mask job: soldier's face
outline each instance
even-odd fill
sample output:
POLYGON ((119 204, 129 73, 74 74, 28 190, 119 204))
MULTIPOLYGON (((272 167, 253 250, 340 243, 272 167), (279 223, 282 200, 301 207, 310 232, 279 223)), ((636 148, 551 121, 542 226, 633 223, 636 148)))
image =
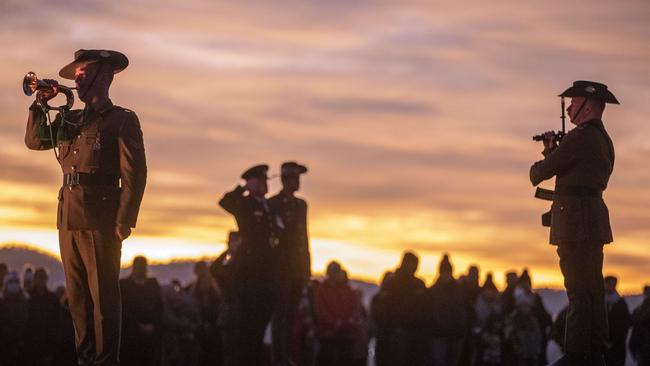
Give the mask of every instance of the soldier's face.
POLYGON ((297 175, 291 174, 289 175, 283 175, 282 177, 282 181, 284 190, 289 192, 292 193, 298 191, 300 187, 300 175, 297 175))
POLYGON ((256 178, 252 178, 248 180, 247 185, 249 191, 252 195, 257 196, 261 196, 263 197, 268 191, 268 187, 267 180, 265 179, 256 178))
POLYGON ((107 71, 110 66, 106 65, 102 66, 102 64, 98 62, 80 66, 75 69, 75 83, 80 99, 85 102, 91 101, 94 96, 108 93, 111 81, 106 76, 107 71))
MULTIPOLYGON (((585 98, 581 97, 572 97, 571 102, 567 109, 567 111, 569 118, 572 123, 577 124, 580 122, 580 117, 578 116, 578 112, 581 108, 584 102, 585 102, 585 98)), ((584 106, 581 111, 580 114, 583 114, 585 110, 584 106)))

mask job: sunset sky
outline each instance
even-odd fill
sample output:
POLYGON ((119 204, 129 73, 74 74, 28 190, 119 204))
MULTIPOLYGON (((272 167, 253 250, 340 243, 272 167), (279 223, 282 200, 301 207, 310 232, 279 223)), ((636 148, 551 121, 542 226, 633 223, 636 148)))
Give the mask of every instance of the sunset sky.
MULTIPOLYGON (((650 49, 650 1, 499 1, 477 2, 317 0, 275 1, 61 1, 3 0, 0 4, 0 112, 0 246, 23 243, 57 254, 55 207, 61 172, 51 152, 28 151, 23 141, 27 109, 33 99, 22 94, 20 83, 26 71, 35 71, 40 78, 58 78, 58 72, 78 48, 116 49, 126 53, 132 64, 116 77, 110 94, 114 103, 134 110, 141 119, 150 175, 137 227, 122 248, 124 265, 139 253, 157 261, 218 255, 229 230, 235 228, 234 220, 216 205, 222 194, 240 182, 238 176, 249 166, 267 162, 277 174, 281 161, 296 160, 309 166, 300 195, 308 200, 314 272, 322 272, 328 260, 339 259, 354 277, 377 281, 385 270, 395 268, 404 249, 415 250, 422 258, 419 274, 429 282, 434 278, 441 254, 449 251, 458 276, 473 262, 494 273, 500 285, 505 270, 530 267, 536 286, 561 287, 557 256, 538 217, 550 204, 536 199, 527 175, 530 165, 541 158, 541 144, 531 141, 532 134, 559 128, 560 100, 556 96, 578 78, 606 82, 622 104, 606 109, 604 121, 617 149, 616 167, 605 196, 611 214, 615 243, 606 248, 605 273, 617 273, 624 292, 638 292, 650 279, 650 49)), ((278 179, 271 182, 271 192, 279 190, 278 179)))

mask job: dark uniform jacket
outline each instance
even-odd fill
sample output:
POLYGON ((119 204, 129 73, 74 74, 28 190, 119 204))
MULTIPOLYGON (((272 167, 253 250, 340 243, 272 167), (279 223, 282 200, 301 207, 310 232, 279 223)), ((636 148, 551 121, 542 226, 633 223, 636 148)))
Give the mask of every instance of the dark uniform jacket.
POLYGON ((588 242, 596 244, 610 243, 613 239, 610 226, 608 210, 602 198, 602 192, 606 189, 614 164, 614 148, 601 120, 596 119, 581 124, 568 133, 557 148, 546 155, 544 159, 535 163, 530 170, 530 180, 534 186, 545 180, 556 177, 554 198, 551 211, 550 243, 558 245, 576 242, 588 242))
MULTIPOLYGON (((77 173, 93 175, 86 178, 94 184, 85 184, 75 185, 65 185, 60 189, 57 222, 58 229, 75 230, 93 230, 113 226, 119 224, 129 227, 135 227, 139 209, 145 187, 147 171, 142 133, 139 121, 135 113, 115 105, 110 100, 98 111, 76 110, 66 113, 65 119, 75 124, 81 123, 80 127, 62 123, 62 115, 57 115, 52 127, 55 143, 59 150, 58 158, 64 175, 77 173)), ((30 109, 26 130, 25 141, 28 148, 35 150, 46 150, 52 148, 49 131, 43 127, 43 113, 38 106, 34 105, 30 109)))
POLYGON ((284 229, 280 237, 279 256, 279 264, 282 276, 291 279, 298 279, 307 282, 311 274, 309 246, 307 227, 307 204, 304 200, 282 191, 269 199, 269 203, 273 211, 279 214, 284 225, 284 229))
POLYGON ((250 195, 244 196, 244 188, 238 185, 233 191, 226 193, 219 203, 224 209, 235 217, 242 240, 233 260, 235 283, 250 286, 267 286, 276 284, 278 267, 277 263, 280 229, 278 216, 272 212, 270 206, 266 200, 258 200, 250 195))

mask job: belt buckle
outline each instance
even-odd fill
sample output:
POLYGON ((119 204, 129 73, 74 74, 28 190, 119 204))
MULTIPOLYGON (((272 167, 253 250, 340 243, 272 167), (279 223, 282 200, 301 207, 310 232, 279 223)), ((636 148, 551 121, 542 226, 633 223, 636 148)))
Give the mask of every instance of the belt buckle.
POLYGON ((79 185, 79 173, 77 172, 72 172, 74 173, 70 173, 66 174, 66 185, 70 186, 74 186, 79 185))

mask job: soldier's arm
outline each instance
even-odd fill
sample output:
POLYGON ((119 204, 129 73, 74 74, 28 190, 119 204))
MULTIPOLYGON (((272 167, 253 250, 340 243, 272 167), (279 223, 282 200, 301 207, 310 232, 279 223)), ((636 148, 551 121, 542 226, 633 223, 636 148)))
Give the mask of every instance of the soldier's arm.
POLYGON ((143 137, 139 121, 134 112, 127 111, 126 121, 122 125, 118 134, 118 146, 120 166, 121 190, 119 206, 116 220, 116 224, 128 227, 135 227, 140 206, 145 189, 147 174, 147 170, 143 137))
POLYGON ((243 195, 245 190, 242 186, 238 185, 233 191, 227 192, 219 202, 219 205, 223 208, 228 212, 234 215, 238 215, 241 210, 242 203, 243 199, 243 195))
POLYGON ((575 135, 567 134, 562 143, 554 150, 546 155, 544 159, 533 164, 530 169, 530 181, 535 186, 543 181, 563 172, 575 165, 578 160, 578 154, 580 150, 579 141, 575 135))
MULTIPOLYGON (((26 128, 25 139, 25 143, 28 148, 32 150, 47 150, 53 148, 51 141, 49 128, 43 123, 45 116, 41 108, 35 103, 29 108, 29 113, 26 128)), ((57 114, 52 126, 52 137, 56 136, 57 129, 60 123, 60 115, 57 114)))

